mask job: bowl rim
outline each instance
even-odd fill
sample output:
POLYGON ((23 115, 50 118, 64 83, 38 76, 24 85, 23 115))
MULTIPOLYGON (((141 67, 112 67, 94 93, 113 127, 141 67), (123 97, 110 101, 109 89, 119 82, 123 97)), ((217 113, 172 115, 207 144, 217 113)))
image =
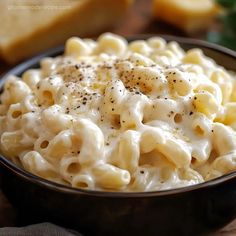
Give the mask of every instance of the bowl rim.
MULTIPOLYGON (((27 180, 33 183, 50 189, 59 192, 75 194, 94 196, 98 197, 121 198, 130 198, 167 196, 172 195, 181 194, 192 191, 214 187, 225 182, 236 178, 236 170, 224 175, 214 179, 197 184, 188 186, 163 190, 135 192, 109 191, 84 189, 74 188, 73 187, 57 183, 51 181, 35 175, 29 172, 18 166, 8 159, 1 154, 0 155, 0 163, 6 167, 9 170, 13 172, 18 176, 27 180)), ((219 45, 207 42, 203 40, 182 37, 169 35, 157 34, 140 34, 126 37, 127 41, 139 40, 143 40, 147 39, 151 37, 160 37, 164 38, 168 42, 172 41, 176 41, 177 43, 189 45, 193 48, 199 47, 213 50, 231 57, 236 60, 236 52, 232 50, 219 45)), ((32 66, 39 63, 40 60, 45 57, 51 56, 53 57, 62 54, 64 50, 64 46, 61 46, 48 50, 45 52, 35 56, 33 58, 29 59, 14 67, 4 74, 0 76, 0 89, 2 89, 4 83, 8 76, 17 73, 21 73, 26 70, 33 68, 32 66)))

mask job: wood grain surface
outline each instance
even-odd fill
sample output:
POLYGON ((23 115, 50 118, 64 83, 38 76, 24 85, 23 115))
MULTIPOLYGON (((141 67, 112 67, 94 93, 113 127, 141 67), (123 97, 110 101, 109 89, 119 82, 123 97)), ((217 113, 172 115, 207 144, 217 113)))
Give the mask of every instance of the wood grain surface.
MULTIPOLYGON (((168 34, 180 36, 192 37, 204 39, 205 35, 203 31, 194 35, 186 35, 179 30, 173 27, 162 22, 158 22, 152 18, 151 11, 151 0, 136 0, 135 5, 129 11, 125 17, 122 21, 121 24, 112 30, 111 31, 118 34, 126 36, 137 34, 168 34)), ((0 189, 0 227, 14 226, 16 218, 15 212, 13 208, 4 196, 0 189)), ((211 235, 218 236, 232 236, 236 235, 236 220, 230 224, 226 227, 219 231, 211 235)), ((0 61, 0 75, 6 71, 14 65, 9 66, 0 61)), ((214 25, 211 27, 219 27, 214 25)))

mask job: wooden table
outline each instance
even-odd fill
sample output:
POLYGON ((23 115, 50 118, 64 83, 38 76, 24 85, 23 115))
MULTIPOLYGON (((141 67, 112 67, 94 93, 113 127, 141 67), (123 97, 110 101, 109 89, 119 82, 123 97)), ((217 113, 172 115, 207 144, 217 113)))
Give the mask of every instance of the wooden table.
MULTIPOLYGON (((120 25, 111 31, 121 35, 127 36, 137 34, 168 34, 180 36, 189 36, 180 31, 173 27, 164 23, 158 22, 152 19, 151 12, 151 0, 136 0, 135 5, 130 10, 120 25)), ((3 195, 0 189, 0 227, 9 226, 14 226, 15 218, 15 212, 14 210, 7 200, 3 195)), ((230 224, 226 227, 218 232, 213 235, 215 236, 231 236, 236 235, 236 220, 230 224)), ((0 62, 0 74, 11 67, 0 62)), ((206 35, 202 32, 195 35, 190 35, 190 37, 202 38, 206 35)))

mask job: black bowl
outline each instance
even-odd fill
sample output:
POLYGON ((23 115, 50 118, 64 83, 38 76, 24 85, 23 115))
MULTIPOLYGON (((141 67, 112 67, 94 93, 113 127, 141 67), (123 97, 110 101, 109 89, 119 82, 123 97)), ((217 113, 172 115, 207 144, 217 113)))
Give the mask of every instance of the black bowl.
MULTIPOLYGON (((73 228, 78 230, 86 235, 137 235, 147 236, 152 235, 199 235, 214 231, 224 226, 236 217, 236 172, 231 173, 210 181, 192 186, 182 188, 163 191, 130 193, 112 192, 104 192, 76 189, 51 182, 36 176, 18 167, 2 156, 0 156, 0 160, 2 176, 2 189, 4 193, 13 205, 17 208, 22 219, 25 224, 47 221, 53 222, 64 226, 73 228)), ((228 49, 224 48, 198 40, 181 38, 169 36, 162 36, 168 41, 177 41, 185 49, 196 48, 201 48, 205 54, 211 57, 218 63, 228 69, 236 70, 236 53, 228 49)), ((1 81, 1 87, 9 74, 21 75, 25 70, 39 66, 38 62, 42 57, 49 56, 56 56, 64 52, 62 47, 47 52, 28 61, 16 67, 4 76, 1 81)), ((141 35, 134 38, 145 39, 150 37, 141 35)))

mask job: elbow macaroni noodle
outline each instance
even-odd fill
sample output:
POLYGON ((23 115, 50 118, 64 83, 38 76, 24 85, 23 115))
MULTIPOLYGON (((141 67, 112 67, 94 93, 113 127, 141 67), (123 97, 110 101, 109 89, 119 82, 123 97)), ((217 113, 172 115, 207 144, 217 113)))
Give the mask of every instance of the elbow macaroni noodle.
POLYGON ((225 174, 236 169, 236 97, 233 91, 236 85, 235 74, 226 70, 204 55, 200 49, 194 49, 184 52, 176 42, 167 43, 162 38, 154 37, 147 40, 140 40, 129 43, 122 37, 107 33, 102 35, 95 41, 73 37, 67 41, 64 55, 53 58, 46 58, 41 61, 41 68, 28 70, 23 74, 21 79, 13 75, 8 78, 1 95, 0 118, 1 152, 15 163, 36 175, 40 176, 49 180, 79 188, 116 191, 148 191, 168 189, 197 184, 225 174))

